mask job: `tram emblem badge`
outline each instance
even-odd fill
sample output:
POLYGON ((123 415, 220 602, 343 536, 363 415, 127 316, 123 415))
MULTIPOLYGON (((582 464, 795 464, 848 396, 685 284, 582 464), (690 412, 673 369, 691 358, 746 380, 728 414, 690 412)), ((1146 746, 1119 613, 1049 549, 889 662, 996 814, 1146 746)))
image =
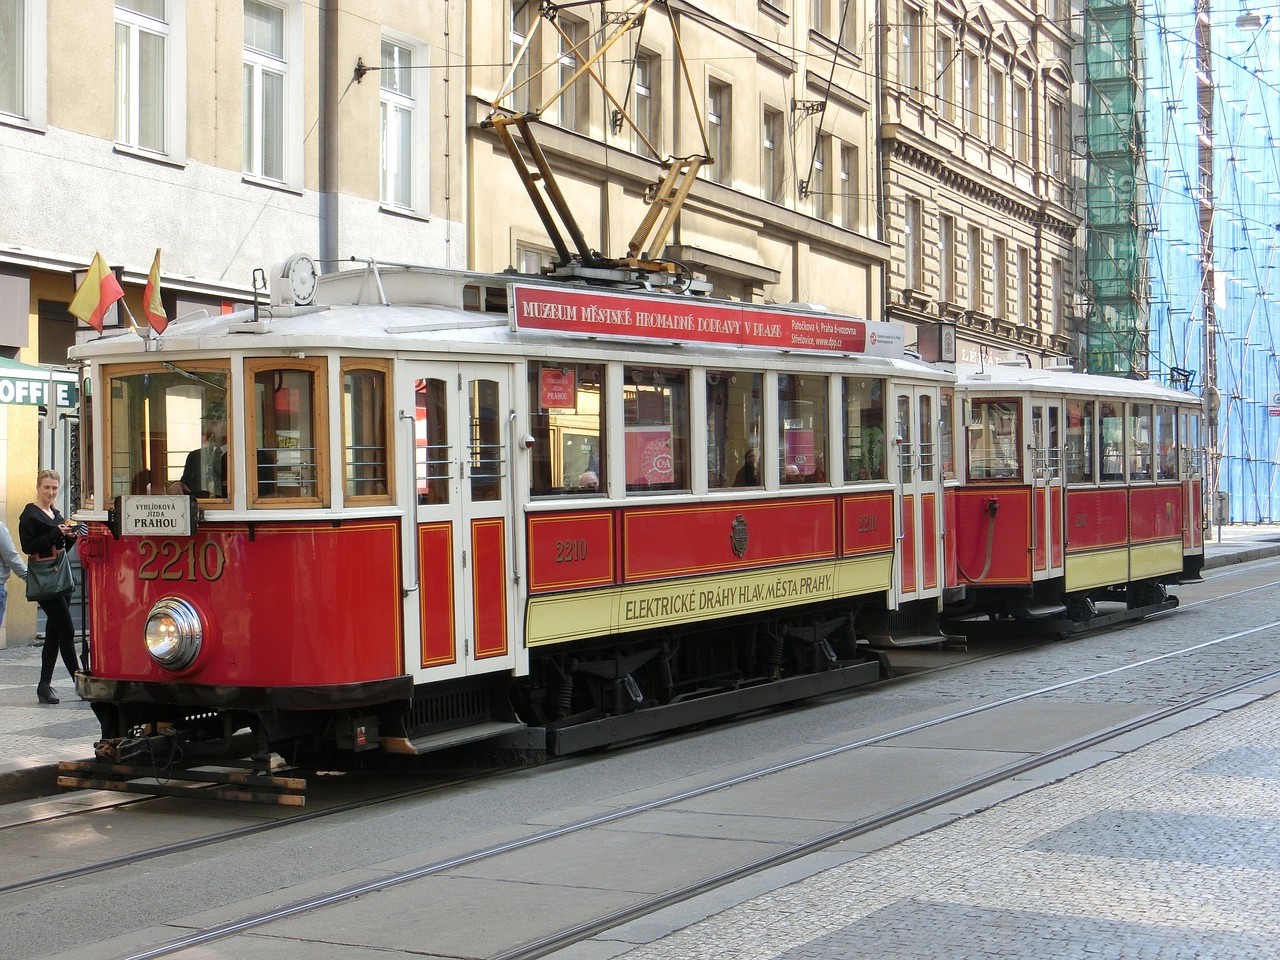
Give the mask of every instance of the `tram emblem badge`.
POLYGON ((748 530, 747 523, 742 514, 738 514, 732 524, 730 538, 732 548, 736 558, 741 558, 745 555, 748 545, 748 530))

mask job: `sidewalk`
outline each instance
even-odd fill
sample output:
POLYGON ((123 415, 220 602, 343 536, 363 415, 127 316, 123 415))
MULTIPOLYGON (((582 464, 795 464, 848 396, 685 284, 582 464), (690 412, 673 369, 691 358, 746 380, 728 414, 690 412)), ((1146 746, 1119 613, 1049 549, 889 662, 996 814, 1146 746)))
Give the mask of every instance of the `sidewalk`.
MULTIPOLYGON (((0 649, 0 802, 55 792, 56 765, 59 761, 91 758, 93 744, 99 737, 99 727, 88 703, 79 700, 60 660, 56 667, 53 685, 62 702, 57 705, 39 705, 34 691, 39 675, 40 648, 36 646, 0 649)), ((1220 544, 1216 527, 1210 531, 1212 537, 1206 544, 1206 569, 1280 555, 1280 524, 1258 526, 1242 525, 1222 527, 1220 544)))

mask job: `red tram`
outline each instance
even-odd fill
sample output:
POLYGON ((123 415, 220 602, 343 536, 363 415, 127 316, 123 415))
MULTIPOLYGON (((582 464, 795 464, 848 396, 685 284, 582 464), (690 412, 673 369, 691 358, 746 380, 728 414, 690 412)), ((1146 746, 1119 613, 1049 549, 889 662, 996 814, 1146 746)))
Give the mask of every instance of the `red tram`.
POLYGON ((86 367, 82 562, 90 601, 90 664, 76 684, 100 717, 103 756, 265 756, 273 750, 421 753, 481 738, 559 754, 878 680, 882 646, 938 642, 943 598, 1008 615, 1066 598, 1078 614, 1103 589, 1147 590, 1195 567, 1200 531, 1194 462, 1180 454, 1169 477, 1161 444, 1194 445, 1195 411, 1183 395, 1113 380, 1084 416, 1070 375, 954 375, 906 355, 902 328, 796 307, 770 307, 526 278, 372 264, 318 278, 306 258, 293 258, 275 279, 271 306, 226 316, 178 319, 159 343, 128 332, 75 348, 86 367), (1108 473, 1111 436, 1147 436, 1149 447, 1122 447, 1122 483, 1108 473))
POLYGON ((1164 589, 1168 584, 1198 579, 1203 562, 1203 487, 1200 467, 1200 398, 1142 381, 1000 365, 981 369, 961 369, 956 389, 962 406, 965 459, 956 496, 957 573, 968 597, 949 609, 951 627, 971 633, 984 622, 1044 620, 1046 628, 1058 632, 1143 616, 1177 604, 1164 589), (1100 615, 1099 601, 1121 604, 1100 615))

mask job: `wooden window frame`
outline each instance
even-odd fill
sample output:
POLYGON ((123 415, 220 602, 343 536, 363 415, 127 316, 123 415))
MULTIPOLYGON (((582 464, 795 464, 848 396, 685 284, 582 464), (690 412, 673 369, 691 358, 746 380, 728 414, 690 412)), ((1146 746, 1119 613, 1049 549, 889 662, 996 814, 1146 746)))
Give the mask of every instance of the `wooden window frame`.
POLYGON ((395 502, 396 484, 396 422, 393 415, 392 362, 388 359, 345 357, 340 360, 340 373, 339 382, 344 393, 340 398, 341 423, 342 487, 343 504, 353 506, 368 506, 389 505, 395 502), (345 441, 347 434, 347 406, 345 402, 345 380, 348 372, 377 372, 382 374, 384 379, 384 406, 383 413, 387 478, 386 482, 387 492, 383 494, 348 495, 346 491, 348 462, 345 441))
POLYGON ((300 359, 285 357, 255 357, 244 360, 245 457, 247 490, 249 506, 263 509, 322 508, 330 506, 329 468, 331 455, 329 448, 329 370, 327 357, 300 359), (316 497, 261 497, 258 490, 257 415, 255 396, 256 375, 262 371, 310 372, 313 376, 311 424, 316 446, 316 497))

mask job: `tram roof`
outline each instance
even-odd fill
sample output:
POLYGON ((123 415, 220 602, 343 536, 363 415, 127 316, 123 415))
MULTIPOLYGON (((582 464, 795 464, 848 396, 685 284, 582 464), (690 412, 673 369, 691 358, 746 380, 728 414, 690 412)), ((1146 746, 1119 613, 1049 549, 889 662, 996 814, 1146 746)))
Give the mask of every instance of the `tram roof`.
MULTIPOLYGON (((386 302, 367 300, 370 290, 365 271, 351 270, 321 278, 314 305, 260 305, 256 317, 252 308, 217 316, 198 314, 173 320, 162 337, 147 338, 127 329, 73 347, 71 357, 116 362, 142 361, 215 354, 340 350, 411 356, 418 351, 468 356, 551 357, 591 361, 635 357, 682 365, 773 366, 905 375, 926 379, 950 379, 950 374, 914 357, 884 357, 823 351, 785 350, 764 346, 600 336, 592 337, 549 330, 515 330, 505 308, 489 312, 463 308, 463 286, 493 290, 515 283, 582 292, 596 289, 582 285, 524 276, 484 274, 428 268, 382 267, 379 279, 386 302)), ((770 305, 769 311, 811 315, 817 308, 806 305, 770 305)), ((691 305, 743 307, 741 303, 690 297, 691 305)), ((676 295, 656 295, 656 302, 671 303, 676 295)))
POLYGON ((1195 394, 1170 388, 1145 380, 1095 375, 1066 370, 1044 369, 999 364, 979 366, 957 366, 958 390, 997 392, 1003 389, 1017 389, 1040 393, 1061 395, 1104 396, 1184 404, 1200 404, 1201 398, 1195 394))

